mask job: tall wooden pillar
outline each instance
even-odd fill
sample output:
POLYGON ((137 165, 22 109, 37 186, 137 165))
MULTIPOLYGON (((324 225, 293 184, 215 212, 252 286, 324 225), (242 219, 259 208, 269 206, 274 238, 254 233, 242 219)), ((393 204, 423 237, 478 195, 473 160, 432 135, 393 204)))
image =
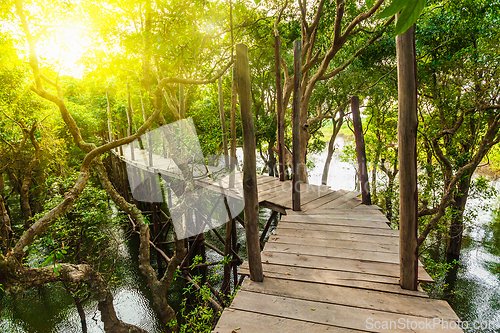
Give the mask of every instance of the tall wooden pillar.
POLYGON ((400 284, 403 289, 413 290, 417 289, 418 270, 417 215, 418 194, 417 189, 417 154, 416 145, 418 120, 417 111, 416 74, 414 40, 414 25, 404 33, 396 37, 397 66, 398 74, 398 139, 400 192, 399 190, 400 214, 400 284))
POLYGON ((256 147, 253 116, 251 105, 251 93, 248 51, 247 45, 239 44, 236 47, 236 69, 237 87, 240 103, 241 119, 243 134, 243 150, 244 154, 243 177, 243 187, 245 202, 244 213, 245 211, 245 228, 246 234, 247 250, 251 280, 259 282, 263 281, 263 275, 260 250, 258 223, 258 199, 257 188, 256 165, 256 147))
POLYGON ((367 168, 366 156, 364 138, 361 119, 360 115, 359 104, 359 100, 358 96, 353 96, 351 99, 351 108, 353 123, 356 146, 357 159, 358 163, 359 177, 362 196, 362 200, 363 204, 367 205, 371 205, 371 201, 367 168))
POLYGON ((230 168, 229 162, 229 158, 227 133, 225 117, 224 109, 223 94, 222 79, 220 76, 218 79, 218 89, 219 107, 219 111, 221 124, 223 143, 223 152, 224 150, 226 168, 230 168))
POLYGON ((282 84, 281 71, 281 61, 280 38, 277 33, 275 36, 275 64, 276 86, 276 100, 277 108, 276 106, 277 120, 277 143, 278 149, 279 171, 279 175, 280 181, 285 181, 285 172, 284 149, 284 121, 283 98, 282 84))
POLYGON ((300 175, 299 171, 300 155, 300 118, 301 80, 301 69, 302 65, 301 56, 301 40, 298 39, 294 41, 294 76, 293 81, 294 85, 293 90, 293 99, 292 110, 293 114, 292 119, 293 123, 292 134, 292 144, 293 148, 292 157, 292 166, 293 170, 292 181, 292 205, 293 211, 301 211, 300 194, 300 175))

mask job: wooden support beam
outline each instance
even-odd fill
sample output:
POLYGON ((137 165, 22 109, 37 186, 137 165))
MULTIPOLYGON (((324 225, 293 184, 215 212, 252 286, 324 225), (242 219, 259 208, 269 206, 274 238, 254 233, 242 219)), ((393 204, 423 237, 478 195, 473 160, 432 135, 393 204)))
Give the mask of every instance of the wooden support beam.
POLYGON ((281 48, 280 37, 276 33, 275 40, 275 65, 276 87, 276 100, 277 108, 276 106, 277 120, 277 143, 278 149, 279 171, 279 175, 280 181, 285 181, 285 173, 284 148, 284 121, 283 98, 282 84, 281 69, 281 48))
POLYGON ((184 92, 184 85, 183 83, 179 83, 179 114, 181 119, 184 119, 186 115, 185 107, 184 92))
POLYGON ((244 166, 243 167, 243 187, 245 202, 244 212, 246 221, 245 225, 247 249, 251 280, 259 282, 263 281, 263 274, 259 242, 258 217, 258 209, 259 205, 258 200, 256 166, 256 146, 253 117, 251 103, 251 93, 250 76, 247 45, 239 44, 236 47, 236 67, 237 87, 240 103, 240 107, 243 136, 244 166))
POLYGON ((417 153, 416 146, 418 118, 417 113, 416 74, 414 40, 414 25, 404 33, 396 37, 396 44, 398 79, 398 136, 400 189, 399 193, 400 211, 400 282, 402 289, 417 290, 418 265, 417 224, 418 220, 417 207, 418 202, 417 181, 417 153))
POLYGON ((229 156, 228 147, 228 143, 226 126, 224 109, 223 96, 222 78, 220 76, 218 79, 218 88, 219 108, 219 112, 221 124, 222 133, 223 145, 223 149, 225 157, 225 162, 226 168, 230 168, 228 154, 229 156))
MULTIPOLYGON (((226 224, 225 243, 224 257, 225 257, 231 254, 232 246, 232 221, 233 221, 228 203, 225 195, 223 198, 226 210, 229 220, 226 224)), ((221 288, 221 292, 224 294, 229 295, 230 291, 231 280, 231 266, 228 262, 228 264, 224 265, 224 271, 223 280, 221 288)))
POLYGON ((233 67, 232 72, 231 97, 230 120, 230 124, 231 144, 230 148, 231 164, 231 169, 230 167, 231 172, 229 182, 229 187, 233 188, 235 184, 235 177, 236 163, 235 165, 236 159, 236 113, 237 93, 237 89, 235 77, 234 78, 235 72, 235 67, 233 67))
MULTIPOLYGON (((129 87, 129 83, 127 81, 127 94, 128 106, 126 110, 127 116, 127 135, 130 136, 133 134, 133 106, 131 102, 131 99, 129 87)), ((134 145, 134 141, 129 144, 129 146, 131 150, 131 160, 134 161, 135 159, 134 145)))
POLYGON ((356 146, 357 158, 361 191, 362 195, 362 200, 363 204, 367 205, 371 205, 371 201, 367 168, 365 145, 362 124, 359 107, 359 100, 358 96, 353 96, 351 99, 351 108, 354 130, 356 146))
POLYGON ((265 237, 267 234, 269 229, 272 222, 276 217, 278 213, 277 211, 273 211, 268 220, 261 234, 260 239, 261 249, 263 249, 264 245, 264 241, 265 237))
MULTIPOLYGON (((156 203, 151 203, 152 210, 153 214, 152 216, 153 220, 153 226, 154 238, 158 237, 159 233, 161 232, 160 229, 159 223, 160 219, 158 211, 158 207, 156 203)), ((158 276, 163 276, 163 267, 161 257, 161 255, 159 251, 157 251, 156 256, 157 258, 158 276)))
POLYGON ((298 39, 294 41, 294 73, 293 102, 292 106, 293 116, 292 144, 293 148, 292 159, 293 168, 292 185, 292 205, 293 211, 301 211, 300 196, 300 183, 299 164, 300 159, 299 155, 300 139, 300 116, 301 76, 301 69, 302 65, 301 58, 301 40, 298 39))

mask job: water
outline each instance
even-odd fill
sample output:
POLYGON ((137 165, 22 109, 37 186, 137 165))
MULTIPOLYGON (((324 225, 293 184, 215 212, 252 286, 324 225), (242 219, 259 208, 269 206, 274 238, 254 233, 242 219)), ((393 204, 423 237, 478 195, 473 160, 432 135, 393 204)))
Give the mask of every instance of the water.
MULTIPOLYGON (((498 209, 500 203, 495 199, 485 202, 482 198, 469 200, 467 208, 472 209, 485 206, 479 210, 471 228, 467 229, 464 235, 462 254, 459 267, 456 271, 456 279, 451 278, 453 293, 445 292, 445 297, 462 321, 468 321, 471 327, 464 330, 468 333, 481 333, 500 332, 500 220, 495 217, 494 209, 498 209)), ((31 290, 15 298, 6 295, 0 301, 0 332, 32 333, 43 332, 52 333, 81 332, 80 321, 73 300, 60 286, 53 285, 31 290)), ((152 333, 162 332, 161 327, 151 307, 149 293, 144 280, 137 269, 137 238, 133 237, 126 242, 122 234, 123 241, 120 250, 120 284, 113 289, 115 309, 120 319, 148 330, 152 333)), ((332 159, 327 184, 334 190, 341 189, 354 190, 355 170, 353 164, 340 161, 338 149, 332 159)), ((85 309, 89 333, 104 333, 100 320, 96 302, 85 302, 85 309)), ((326 151, 311 157, 316 166, 309 172, 310 184, 321 184, 323 165, 327 153, 326 151)), ((182 296, 181 291, 182 286, 177 286, 168 295, 170 304, 177 310, 182 296)), ((262 229, 271 213, 269 209, 260 209, 260 229, 262 229)), ((214 251, 207 250, 207 261, 217 261, 223 258, 214 251)), ((237 234, 240 243, 245 244, 244 230, 237 222, 237 234)), ((207 242, 222 248, 212 233, 207 233, 207 242)), ((210 267, 209 274, 222 276, 223 267, 210 267)), ((240 253, 245 260, 246 247, 242 247, 240 253)), ((277 222, 273 222, 269 234, 273 233, 277 222)), ((500 181, 494 181, 495 188, 500 189, 500 181)), ((340 137, 338 144, 341 148, 344 142, 340 137)), ((217 288, 219 281, 214 283, 217 288)))
MULTIPOLYGON (((449 287, 445 289, 444 297, 450 304, 462 321, 467 321, 470 326, 463 331, 473 333, 500 332, 500 220, 496 213, 499 203, 497 198, 489 200, 479 199, 469 199, 466 208, 470 210, 486 205, 486 209, 480 209, 472 224, 464 233, 462 248, 458 268, 448 274, 447 280, 449 287)), ((500 189, 500 181, 496 180, 492 183, 496 190, 500 189)))
MULTIPOLYGON (((340 160, 340 152, 344 144, 344 140, 342 137, 338 137, 335 144, 336 148, 333 156, 331 162, 328 175, 327 184, 333 190, 338 190, 342 189, 346 190, 353 191, 355 187, 355 178, 356 172, 354 167, 354 163, 344 162, 340 160)), ((324 167, 324 162, 329 151, 325 150, 318 154, 307 157, 314 163, 314 167, 309 172, 309 183, 315 185, 321 185, 322 176, 324 167)))
MULTIPOLYGON (((62 286, 57 284, 44 285, 39 290, 33 289, 28 290, 25 294, 14 297, 6 294, 0 301, 0 332, 33 333, 42 333, 62 332, 66 333, 82 331, 80 320, 73 300, 62 286)), ((119 260, 117 264, 119 285, 112 289, 114 300, 115 309, 119 318, 125 322, 136 325, 147 330, 152 333, 162 332, 160 323, 151 307, 149 299, 149 293, 145 283, 138 271, 137 256, 138 242, 137 237, 133 237, 126 242, 122 232, 119 232, 122 240, 119 253, 119 260)), ((100 319, 100 313, 97 309, 97 302, 92 300, 84 303, 84 308, 86 316, 88 331, 90 333, 104 332, 103 325, 100 319)))

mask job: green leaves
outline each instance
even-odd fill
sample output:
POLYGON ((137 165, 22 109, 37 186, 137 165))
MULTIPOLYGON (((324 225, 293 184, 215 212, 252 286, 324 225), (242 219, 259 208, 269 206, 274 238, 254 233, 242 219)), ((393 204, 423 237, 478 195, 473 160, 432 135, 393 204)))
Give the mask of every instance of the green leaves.
POLYGON ((395 33, 398 35, 406 31, 409 27, 415 23, 422 12, 425 6, 426 0, 412 0, 401 12, 397 20, 396 28, 395 33))
POLYGON ((392 16, 396 14, 411 2, 413 2, 416 0, 410 0, 409 2, 406 0, 393 0, 390 5, 383 10, 378 16, 380 18, 386 18, 392 16))
POLYGON ((375 2, 375 0, 366 0, 365 2, 367 7, 369 8, 373 7, 373 6, 375 2))
POLYGON ((384 18, 392 16, 400 12, 400 14, 397 20, 396 27, 395 31, 396 35, 402 34, 404 32, 415 23, 422 12, 425 6, 426 0, 393 0, 391 4, 382 11, 378 16, 380 18, 384 18))

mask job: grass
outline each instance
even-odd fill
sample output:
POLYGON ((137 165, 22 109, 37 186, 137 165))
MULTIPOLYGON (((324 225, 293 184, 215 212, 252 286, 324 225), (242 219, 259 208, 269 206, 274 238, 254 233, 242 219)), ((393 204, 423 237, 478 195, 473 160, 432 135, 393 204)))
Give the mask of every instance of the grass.
MULTIPOLYGON (((331 136, 333 132, 333 123, 329 122, 324 126, 320 129, 320 130, 322 134, 321 139, 323 142, 328 143, 330 140, 331 136)), ((348 139, 353 137, 353 134, 349 128, 346 123, 344 123, 341 128, 338 134, 338 136, 348 139)))

